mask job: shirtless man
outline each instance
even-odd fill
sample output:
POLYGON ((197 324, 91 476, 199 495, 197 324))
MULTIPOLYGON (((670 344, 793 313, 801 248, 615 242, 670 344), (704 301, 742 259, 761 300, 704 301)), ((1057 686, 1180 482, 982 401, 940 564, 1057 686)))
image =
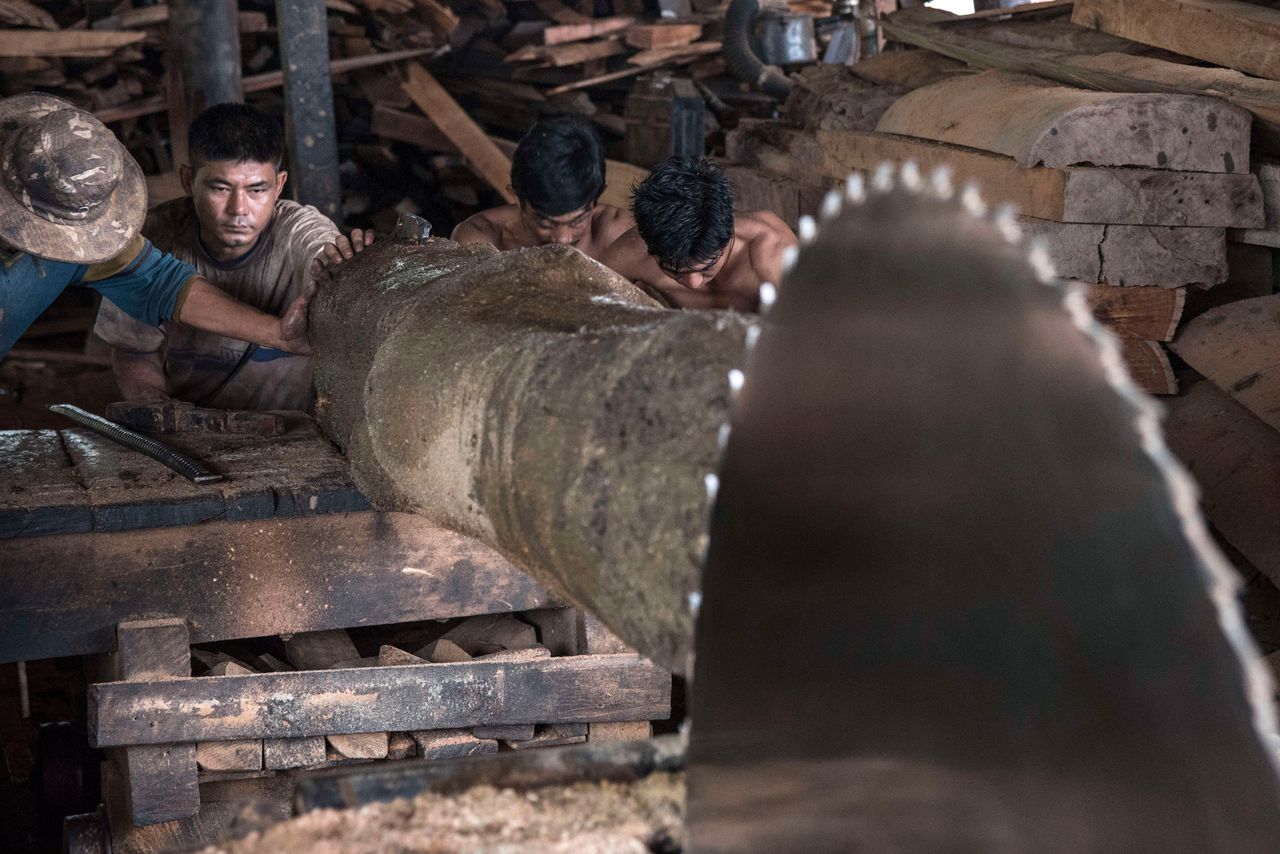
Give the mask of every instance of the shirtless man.
POLYGON ((723 172, 704 159, 673 158, 655 169, 634 191, 633 205, 636 227, 625 233, 599 260, 673 308, 725 308, 748 312, 758 311, 760 285, 766 281, 776 285, 781 277, 783 251, 798 244, 794 233, 777 215, 764 211, 734 213, 732 190, 723 172))
POLYGON ((519 202, 477 213, 457 226, 451 238, 460 243, 488 243, 503 251, 552 244, 572 246, 597 261, 610 245, 634 224, 627 211, 598 201, 605 188, 605 156, 599 139, 589 125, 575 118, 559 117, 538 120, 520 141, 513 156, 510 188, 519 202))

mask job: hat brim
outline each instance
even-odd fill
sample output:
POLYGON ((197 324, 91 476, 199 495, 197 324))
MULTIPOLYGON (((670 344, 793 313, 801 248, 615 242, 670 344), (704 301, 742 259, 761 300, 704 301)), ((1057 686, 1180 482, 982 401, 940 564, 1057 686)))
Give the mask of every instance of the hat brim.
MULTIPOLYGON (((100 214, 93 219, 71 225, 51 222, 30 211, 0 180, 0 241, 26 253, 51 260, 81 264, 92 264, 116 258, 141 229, 147 211, 147 193, 145 179, 140 168, 126 149, 122 151, 124 172, 120 182, 100 214)), ((26 124, 53 111, 79 108, 61 99, 39 94, 28 94, 0 100, 0 146, 26 124)))

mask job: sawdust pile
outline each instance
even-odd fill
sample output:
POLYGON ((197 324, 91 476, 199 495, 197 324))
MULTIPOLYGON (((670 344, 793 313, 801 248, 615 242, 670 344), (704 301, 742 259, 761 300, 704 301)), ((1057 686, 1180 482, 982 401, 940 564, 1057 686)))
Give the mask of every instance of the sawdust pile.
POLYGON ((433 793, 352 810, 317 810, 228 844, 204 849, 204 854, 272 854, 303 851, 312 854, 385 854, 407 852, 423 854, 514 854, 533 851, 566 854, 640 854, 647 852, 678 852, 684 850, 684 776, 658 773, 633 783, 585 783, 523 791, 480 786, 452 796, 433 793))

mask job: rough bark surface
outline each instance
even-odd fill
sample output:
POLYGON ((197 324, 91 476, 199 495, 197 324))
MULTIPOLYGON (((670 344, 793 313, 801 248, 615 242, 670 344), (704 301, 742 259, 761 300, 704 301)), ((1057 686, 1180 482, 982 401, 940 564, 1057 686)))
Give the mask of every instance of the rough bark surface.
POLYGON ((704 478, 718 463, 717 436, 730 402, 726 374, 741 363, 745 331, 752 321, 732 314, 659 310, 630 284, 571 248, 547 247, 509 253, 433 239, 423 245, 378 244, 343 266, 338 277, 323 287, 313 310, 319 416, 327 432, 346 450, 361 488, 376 506, 414 511, 494 546, 578 606, 597 614, 610 628, 656 662, 681 670, 691 645, 692 621, 686 598, 696 589, 708 522, 704 478))

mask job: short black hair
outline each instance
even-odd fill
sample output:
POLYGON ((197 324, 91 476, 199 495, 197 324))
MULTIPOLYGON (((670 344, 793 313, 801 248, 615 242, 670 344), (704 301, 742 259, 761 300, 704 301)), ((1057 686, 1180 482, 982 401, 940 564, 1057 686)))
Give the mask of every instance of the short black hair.
POLYGON ((272 164, 278 171, 282 165, 284 150, 284 135, 280 122, 257 108, 241 103, 221 103, 205 109, 190 124, 188 132, 189 157, 193 166, 212 161, 254 162, 272 164))
POLYGON ((536 213, 546 216, 560 216, 594 204, 606 188, 605 159, 602 143, 593 128, 582 120, 571 117, 552 117, 537 120, 518 144, 512 160, 511 182, 514 193, 521 202, 529 205, 536 213))
POLYGON ((661 164, 633 190, 632 210, 637 228, 650 253, 664 270, 681 270, 714 260, 730 242, 734 233, 733 191, 723 171, 704 158, 675 157, 661 164))

